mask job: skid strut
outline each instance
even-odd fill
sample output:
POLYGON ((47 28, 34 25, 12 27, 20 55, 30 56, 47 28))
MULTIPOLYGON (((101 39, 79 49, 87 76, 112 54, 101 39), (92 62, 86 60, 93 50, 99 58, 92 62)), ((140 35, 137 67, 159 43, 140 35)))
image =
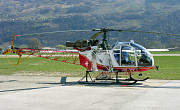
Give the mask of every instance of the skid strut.
POLYGON ((88 76, 91 80, 91 82, 96 82, 94 81, 93 81, 91 76, 90 73, 91 72, 93 71, 86 71, 86 75, 79 80, 79 82, 83 82, 82 81, 85 77, 85 82, 89 82, 88 80, 88 76))

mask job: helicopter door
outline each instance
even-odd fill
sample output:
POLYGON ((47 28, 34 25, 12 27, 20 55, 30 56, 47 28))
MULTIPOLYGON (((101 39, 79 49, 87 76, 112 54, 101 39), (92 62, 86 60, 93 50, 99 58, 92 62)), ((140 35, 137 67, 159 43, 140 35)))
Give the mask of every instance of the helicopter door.
POLYGON ((135 49, 133 47, 127 46, 122 46, 121 51, 121 66, 136 66, 136 60, 135 49))
POLYGON ((136 61, 137 57, 136 59, 135 49, 131 46, 125 45, 119 45, 115 47, 114 47, 113 51, 115 59, 119 65, 120 66, 132 66, 130 67, 136 66, 136 61))

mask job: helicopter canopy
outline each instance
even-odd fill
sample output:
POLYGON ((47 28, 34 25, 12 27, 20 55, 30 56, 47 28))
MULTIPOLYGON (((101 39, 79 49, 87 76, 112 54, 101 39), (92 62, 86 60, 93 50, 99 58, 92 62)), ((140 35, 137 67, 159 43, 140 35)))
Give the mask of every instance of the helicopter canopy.
POLYGON ((113 43, 112 49, 113 47, 113 52, 115 59, 117 62, 119 66, 129 66, 133 67, 133 66, 137 67, 141 66, 145 67, 143 66, 154 66, 154 60, 152 56, 148 51, 147 49, 140 45, 133 42, 118 42, 114 44, 113 43))

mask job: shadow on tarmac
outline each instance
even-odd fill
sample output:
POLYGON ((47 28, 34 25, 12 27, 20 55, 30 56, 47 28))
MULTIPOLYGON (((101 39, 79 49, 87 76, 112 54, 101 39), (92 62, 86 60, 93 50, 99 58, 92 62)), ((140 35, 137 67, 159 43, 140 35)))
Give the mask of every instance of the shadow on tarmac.
MULTIPOLYGON (((77 85, 85 86, 100 87, 125 87, 130 88, 128 87, 135 88, 145 88, 143 89, 150 88, 163 88, 168 89, 166 88, 171 89, 180 89, 180 86, 165 86, 161 85, 153 86, 147 84, 143 84, 143 82, 138 82, 133 84, 129 83, 130 84, 126 83, 120 83, 122 82, 116 83, 112 83, 111 81, 107 81, 91 82, 87 82, 83 81, 79 82, 66 82, 66 78, 61 78, 60 82, 58 83, 47 83, 39 82, 34 84, 47 84, 52 86, 47 86, 47 85, 43 87, 26 88, 20 89, 15 89, 5 90, 1 90, 0 93, 6 92, 19 91, 30 90, 34 90, 48 88, 55 87, 51 85, 62 86, 79 86, 77 85)), ((7 81, 0 81, 0 83, 9 82, 13 82, 18 80, 9 80, 7 81)), ((151 82, 149 83, 153 83, 155 82, 151 82)), ((167 83, 166 81, 165 83, 167 83)), ((172 83, 174 83, 173 81, 172 83)), ((179 83, 178 81, 177 83, 179 83)))
POLYGON ((0 91, 0 93, 7 92, 18 91, 31 90, 40 89, 47 88, 51 88, 49 87, 38 87, 36 88, 30 88, 18 89, 5 90, 0 91))
POLYGON ((0 81, 0 83, 9 82, 13 82, 18 80, 9 80, 7 81, 0 81))
POLYGON ((72 82, 67 82, 65 83, 37 83, 40 84, 48 84, 53 85, 68 86, 75 86, 79 85, 86 86, 101 87, 126 87, 141 88, 164 88, 168 89, 166 88, 171 89, 180 89, 180 86, 157 86, 143 85, 143 83, 139 82, 131 85, 122 83, 111 83, 105 82, 107 83, 102 82, 104 83, 99 82, 93 83, 86 83, 72 82))
MULTIPOLYGON (((180 89, 180 87, 178 86, 153 86, 143 85, 142 83, 138 83, 131 85, 115 84, 96 84, 98 83, 94 84, 84 84, 77 82, 66 82, 66 84, 56 83, 36 83, 39 84, 48 84, 52 85, 67 86, 72 86, 81 85, 86 86, 101 87, 125 87, 129 88, 127 87, 138 88, 163 88, 168 89, 166 88, 171 89, 180 89)), ((0 91, 0 93, 9 92, 18 91, 33 90, 48 88, 50 88, 53 86, 48 87, 47 85, 46 87, 42 87, 30 88, 17 89, 5 90, 0 91)))

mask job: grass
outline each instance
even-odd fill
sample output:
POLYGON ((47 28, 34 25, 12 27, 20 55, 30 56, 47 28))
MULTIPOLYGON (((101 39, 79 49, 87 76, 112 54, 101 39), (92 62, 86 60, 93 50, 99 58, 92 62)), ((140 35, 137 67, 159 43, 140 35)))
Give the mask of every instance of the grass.
POLYGON ((172 80, 180 80, 180 56, 156 56, 154 57, 155 61, 155 64, 159 66, 159 71, 155 70, 157 69, 146 71, 147 72, 142 72, 144 73, 143 78, 148 77, 150 77, 152 79, 157 79, 172 80))
MULTIPOLYGON (((59 62, 46 59, 42 58, 33 57, 26 59, 26 60, 18 65, 11 65, 7 62, 6 58, 0 58, 0 75, 9 75, 13 74, 22 75, 35 75, 54 76, 58 76, 77 77, 81 77, 85 75, 85 73, 84 75, 86 69, 79 65, 76 65, 59 62)), ((152 79, 161 79, 176 80, 180 80, 180 57, 178 56, 155 56, 154 59, 155 59, 155 63, 159 66, 159 71, 155 70, 151 70, 144 72, 142 78, 149 77, 152 79)), ((17 58, 10 58, 10 61, 15 63, 17 60, 17 58)), ((137 74, 134 77, 138 78, 138 74, 137 74)))
MULTIPOLYGON (((7 62, 6 58, 0 58, 0 74, 3 75, 17 74, 32 75, 40 75, 57 76, 82 76, 85 71, 85 70, 82 66, 58 62, 59 61, 54 61, 46 59, 34 57, 30 57, 23 62, 18 65, 11 65, 7 62)), ((9 58, 9 59, 12 63, 16 63, 18 59, 19 58, 9 58)))

